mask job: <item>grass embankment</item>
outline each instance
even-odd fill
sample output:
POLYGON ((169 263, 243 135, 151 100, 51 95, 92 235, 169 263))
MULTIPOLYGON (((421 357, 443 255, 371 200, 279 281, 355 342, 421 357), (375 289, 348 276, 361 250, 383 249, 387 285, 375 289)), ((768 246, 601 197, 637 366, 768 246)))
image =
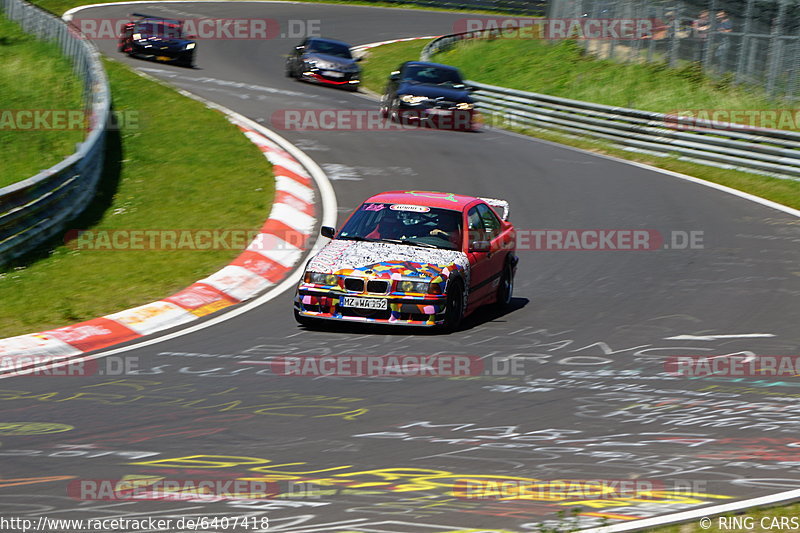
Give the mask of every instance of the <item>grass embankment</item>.
MULTIPOLYGON (((137 117, 138 123, 123 124, 119 134, 109 134, 108 162, 99 193, 90 211, 73 225, 75 229, 112 230, 143 229, 257 229, 268 215, 274 188, 270 167, 259 150, 221 114, 181 95, 173 90, 141 78, 119 63, 106 60, 105 65, 110 79, 115 110, 123 117, 137 117)), ((38 260, 29 259, 27 265, 8 269, 0 275, 0 338, 45 329, 100 316, 164 297, 217 270, 238 254, 237 250, 189 250, 139 251, 75 250, 61 244, 38 260)))
POLYGON ((82 83, 73 73, 70 62, 64 57, 56 44, 42 42, 23 32, 18 25, 0 15, 0 111, 0 188, 31 176, 55 164, 75 152, 76 144, 84 140, 85 131, 81 129, 25 129, 34 125, 28 117, 15 111, 54 110, 61 112, 69 110, 78 111, 82 110, 82 83))
MULTIPOLYGON (((484 83, 613 105, 663 112, 692 109, 779 109, 786 106, 769 100, 762 94, 705 77, 691 65, 677 70, 649 64, 622 64, 591 58, 569 42, 553 45, 531 40, 497 40, 489 42, 473 42, 436 56, 433 60, 459 67, 466 78, 484 83)), ((796 208, 800 208, 800 182, 774 178, 680 161, 675 157, 661 158, 628 152, 605 142, 573 137, 546 130, 518 129, 522 133, 596 152, 645 163, 665 169, 686 174, 741 190, 796 208)), ((364 87, 382 94, 389 73, 404 61, 417 59, 425 41, 412 41, 373 48, 364 64, 364 87)))
MULTIPOLYGON (((410 9, 429 11, 443 11, 473 13, 491 14, 505 16, 514 16, 504 12, 479 9, 471 9, 467 11, 461 9, 445 7, 437 7, 417 5, 410 3, 398 3, 368 0, 295 0, 304 3, 320 3, 346 5, 358 5, 370 7, 380 7, 410 9)), ((60 15, 72 8, 84 5, 104 3, 104 0, 35 0, 33 3, 56 14, 60 15)), ((230 0, 233 1, 248 1, 246 0, 230 0)))

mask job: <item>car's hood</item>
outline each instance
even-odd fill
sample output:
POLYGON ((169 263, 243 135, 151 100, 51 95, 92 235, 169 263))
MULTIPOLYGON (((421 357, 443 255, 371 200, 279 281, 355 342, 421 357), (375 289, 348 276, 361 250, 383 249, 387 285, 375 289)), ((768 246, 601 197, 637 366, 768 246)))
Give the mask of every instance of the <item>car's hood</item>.
POLYGON ((337 56, 319 53, 308 53, 304 55, 304 59, 323 61, 332 65, 336 68, 353 68, 356 64, 355 59, 349 59, 337 56))
POLYGON ((470 94, 466 89, 460 89, 439 85, 434 85, 408 82, 404 82, 399 85, 397 93, 399 96, 404 94, 434 98, 441 97, 446 100, 457 102, 472 102, 470 94))
POLYGON ((455 271, 468 272, 469 262, 466 254, 460 251, 426 248, 392 243, 334 240, 329 243, 309 262, 307 269, 315 272, 357 275, 396 279, 403 277, 435 278, 439 276, 446 280, 455 271))

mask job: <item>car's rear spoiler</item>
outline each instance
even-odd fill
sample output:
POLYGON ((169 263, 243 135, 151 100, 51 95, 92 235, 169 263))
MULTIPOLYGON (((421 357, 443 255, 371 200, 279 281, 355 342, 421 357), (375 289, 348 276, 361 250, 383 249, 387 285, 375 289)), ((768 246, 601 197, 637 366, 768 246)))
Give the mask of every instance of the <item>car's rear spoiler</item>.
POLYGON ((140 18, 159 20, 171 23, 174 23, 178 25, 183 25, 183 20, 165 18, 160 16, 156 16, 143 14, 139 13, 131 13, 131 16, 142 17, 140 18))
POLYGON ((505 200, 488 198, 479 198, 495 209, 495 211, 498 211, 504 221, 507 221, 509 217, 510 211, 509 203, 505 200))

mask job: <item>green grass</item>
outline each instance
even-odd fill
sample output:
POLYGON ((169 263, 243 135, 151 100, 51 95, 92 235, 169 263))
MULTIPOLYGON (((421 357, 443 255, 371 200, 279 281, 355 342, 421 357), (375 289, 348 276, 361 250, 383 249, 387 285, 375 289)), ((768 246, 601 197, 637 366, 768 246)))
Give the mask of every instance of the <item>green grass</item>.
MULTIPOLYGON (((548 130, 538 130, 511 128, 521 133, 588 150, 639 162, 693 176, 740 190, 792 207, 800 209, 800 182, 775 178, 681 161, 674 157, 662 158, 633 153, 614 147, 608 143, 587 138, 576 138, 548 130)), ((528 79, 524 65, 516 65, 514 57, 508 60, 508 69, 494 55, 495 45, 508 46, 508 41, 496 41, 487 45, 492 51, 478 54, 476 45, 467 46, 463 50, 436 55, 436 61, 458 66, 467 78, 501 86, 514 86, 509 79, 528 79), (468 54, 469 61, 462 61, 460 54, 468 54)), ((364 68, 363 84, 366 89, 382 94, 389 73, 404 61, 418 59, 426 40, 388 44, 371 50, 367 58, 362 64, 364 68)), ((536 56, 536 69, 541 80, 534 79, 535 88, 517 84, 516 88, 538 92, 546 92, 541 88, 554 82, 544 73, 552 71, 554 79, 562 69, 559 63, 570 49, 569 45, 556 45, 551 55, 544 53, 536 56)), ((745 103, 746 91, 738 88, 723 88, 714 106, 730 105, 734 109, 744 109, 755 104, 745 103)), ((713 81, 707 80, 702 83, 696 101, 687 96, 682 109, 708 107, 712 104, 707 93, 713 85, 713 81)), ((598 74, 597 95, 612 95, 621 92, 611 86, 616 82, 602 74, 598 74)), ((591 90, 578 95, 566 90, 560 95, 594 101, 591 90)), ((620 76, 619 83, 627 86, 623 92, 633 94, 631 78, 620 76)), ((643 93, 647 93, 670 90, 646 84, 643 93)), ((610 65, 608 61, 593 61, 594 69, 601 70, 610 65)), ((643 94, 642 98, 652 102, 662 98, 656 95, 643 94)), ((610 68, 622 67, 628 70, 632 65, 611 64, 610 68)), ((600 103, 624 105, 608 100, 600 103)), ((684 88, 678 88, 676 94, 683 94, 684 88)), ((589 59, 584 58, 580 61, 591 63, 589 59)), ((641 107, 638 102, 632 107, 641 107)), ((666 76, 676 76, 673 72, 666 76)))
POLYGON ((600 60, 583 52, 582 48, 573 41, 566 41, 553 45, 540 40, 527 39, 498 39, 493 41, 473 41, 437 55, 435 61, 458 66, 469 79, 505 87, 615 106, 620 106, 665 113, 689 109, 774 109, 785 108, 786 104, 771 100, 760 90, 731 84, 729 78, 713 79, 703 75, 697 64, 688 63, 677 69, 671 69, 662 63, 621 63, 609 60, 600 60))
POLYGON ((362 87, 380 94, 384 91, 390 72, 396 70, 399 65, 408 60, 417 60, 422 49, 428 41, 424 40, 416 40, 385 45, 369 50, 366 58, 361 64, 363 69, 362 74, 362 87))
POLYGON ((82 110, 82 83, 73 73, 71 64, 56 44, 42 42, 24 33, 17 24, 0 15, 0 96, 0 182, 0 188, 29 177, 55 164, 75 152, 76 144, 84 139, 85 131, 81 129, 17 130, 13 126, 25 127, 27 122, 22 115, 15 115, 12 110, 82 110))
MULTIPOLYGON (((87 215, 73 225, 72 229, 116 230, 123 229, 257 229, 268 215, 274 188, 269 164, 257 148, 219 113, 181 95, 171 89, 143 79, 121 64, 106 60, 105 65, 110 79, 115 110, 125 116, 137 112, 140 124, 123 126, 119 136, 109 135, 109 163, 97 199, 87 215)), ((0 338, 59 326, 99 316, 165 297, 220 268, 240 252, 232 250, 130 251, 76 250, 59 244, 40 256, 0 273, 0 338)))

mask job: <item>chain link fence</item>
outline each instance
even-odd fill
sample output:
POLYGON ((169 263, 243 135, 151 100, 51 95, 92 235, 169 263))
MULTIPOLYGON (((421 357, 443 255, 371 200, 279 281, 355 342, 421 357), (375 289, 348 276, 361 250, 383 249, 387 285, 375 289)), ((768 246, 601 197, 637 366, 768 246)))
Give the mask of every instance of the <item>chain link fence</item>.
POLYGON ((550 0, 548 14, 550 19, 573 19, 650 20, 652 29, 640 38, 599 40, 579 39, 588 50, 602 57, 630 61, 665 62, 674 67, 691 62, 716 75, 729 77, 732 81, 763 86, 771 96, 797 100, 800 96, 800 0, 550 0))
POLYGON ((481 10, 521 15, 538 16, 544 16, 547 9, 546 4, 546 0, 381 0, 386 2, 398 4, 410 4, 436 8, 458 9, 471 10, 481 10))
POLYGON ((26 179, 0 189, 0 266, 59 234, 68 222, 84 210, 92 200, 103 169, 106 128, 110 118, 110 90, 98 51, 93 44, 59 18, 22 0, 0 0, 0 9, 5 17, 20 24, 24 31, 40 39, 57 42, 63 52, 65 61, 70 61, 76 74, 83 82, 83 107, 91 125, 83 142, 78 145, 75 153, 54 166, 26 179))

